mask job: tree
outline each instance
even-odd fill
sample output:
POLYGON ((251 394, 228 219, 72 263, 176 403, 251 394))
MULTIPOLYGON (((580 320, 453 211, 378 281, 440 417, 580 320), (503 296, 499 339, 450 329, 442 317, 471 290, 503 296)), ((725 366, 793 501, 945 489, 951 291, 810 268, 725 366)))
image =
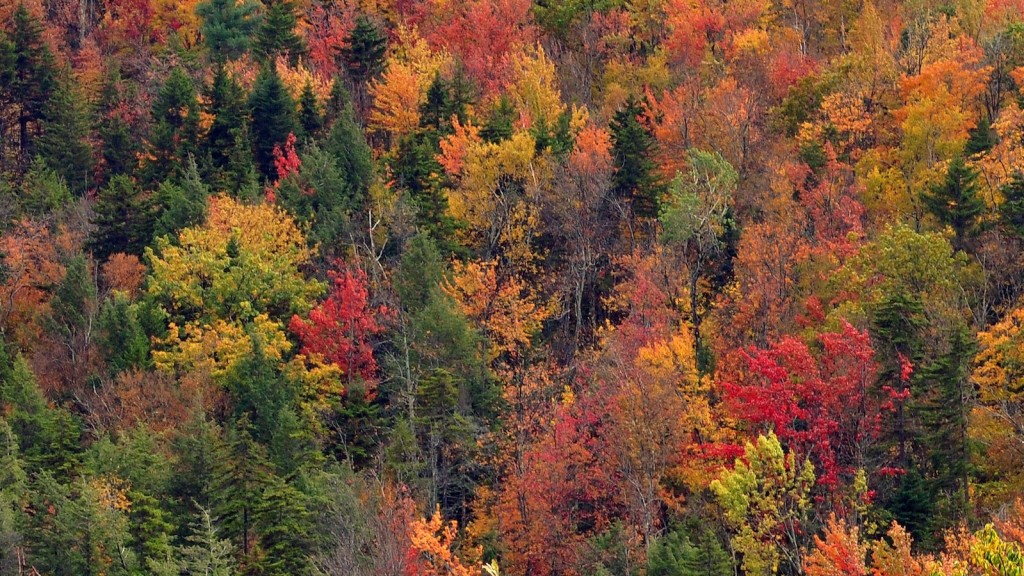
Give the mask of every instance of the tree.
POLYGON ((33 132, 38 130, 41 123, 45 119, 50 98, 57 87, 56 68, 53 55, 43 37, 43 24, 30 13, 23 2, 19 2, 13 16, 10 38, 13 46, 14 76, 11 83, 1 90, 8 93, 6 97, 15 103, 17 112, 16 120, 19 127, 19 135, 18 139, 23 159, 30 158, 33 132))
POLYGON ((384 59, 387 49, 387 39, 376 23, 363 13, 356 20, 355 25, 345 43, 340 49, 340 53, 350 77, 358 86, 364 84, 383 71, 384 59))
POLYGON ((295 105, 273 65, 268 65, 263 68, 249 97, 249 109, 251 113, 251 134, 257 165, 264 178, 273 178, 275 174, 273 151, 275 147, 284 144, 289 134, 293 134, 298 131, 295 105))
POLYGON ((216 468, 211 485, 214 512, 226 536, 240 552, 243 565, 251 565, 256 557, 257 536, 256 529, 256 512, 263 500, 262 495, 270 481, 269 465, 266 459, 264 448, 252 438, 251 425, 247 417, 243 416, 237 420, 228 435, 227 444, 215 463, 216 468))
POLYGON ((98 322, 99 334, 98 339, 109 369, 114 374, 133 368, 142 368, 147 365, 149 353, 149 340, 138 318, 138 308, 130 303, 127 295, 122 292, 115 292, 106 301, 101 311, 98 322))
POLYGON ((848 527, 845 521, 836 519, 833 515, 827 524, 824 539, 815 534, 813 550, 805 556, 803 563, 805 572, 809 576, 868 576, 868 571, 865 561, 867 546, 860 541, 859 529, 854 526, 848 527))
POLYGON ((296 7, 291 0, 266 0, 265 5, 265 10, 256 33, 254 49, 267 65, 272 67, 275 59, 279 56, 287 57, 293 64, 305 50, 302 40, 295 32, 297 22, 296 7))
POLYGON ((43 133, 36 141, 36 151, 48 166, 63 178, 73 193, 80 195, 90 186, 92 178, 92 151, 88 142, 89 130, 87 113, 83 105, 84 97, 75 87, 71 78, 64 78, 49 99, 46 108, 46 119, 42 124, 43 133))
POLYGON ((210 189, 202 180, 195 160, 189 156, 187 165, 179 181, 168 180, 160 184, 154 196, 154 203, 159 209, 159 215, 154 223, 154 237, 169 236, 176 236, 180 230, 188 227, 200 225, 205 217, 210 189))
POLYGON ((954 247, 961 250, 967 248, 969 241, 978 233, 980 224, 979 219, 985 209, 985 201, 979 196, 976 182, 977 172, 966 164, 963 158, 958 155, 950 164, 943 182, 931 188, 930 193, 922 194, 922 200, 925 206, 942 224, 950 226, 955 234, 954 247))
POLYGON ((243 90, 223 66, 218 66, 214 73, 213 81, 207 91, 206 111, 213 119, 202 143, 202 160, 211 162, 212 182, 215 189, 227 191, 236 194, 243 192, 247 186, 255 180, 248 126, 248 107, 243 90))
POLYGON ((654 158, 656 143, 651 130, 645 123, 643 119, 645 111, 641 101, 634 96, 630 96, 622 107, 616 111, 609 125, 613 147, 612 152, 614 171, 612 177, 613 189, 616 195, 630 201, 635 215, 639 217, 652 218, 657 217, 661 203, 662 187, 659 181, 654 158))
POLYGON ((189 155, 195 155, 198 148, 200 111, 192 81, 180 67, 176 67, 171 72, 153 103, 151 114, 153 125, 147 147, 148 158, 145 164, 144 173, 146 182, 155 185, 176 174, 179 167, 183 165, 189 155))
POLYGON ((725 472, 710 485, 724 511, 726 520, 733 534, 732 539, 734 548, 743 555, 742 566, 744 574, 770 576, 784 569, 800 572, 803 552, 808 535, 806 528, 810 503, 810 493, 815 481, 813 466, 808 460, 800 461, 793 452, 785 453, 776 435, 770 432, 768 436, 758 436, 755 444, 749 442, 744 446, 744 459, 737 459, 733 469, 725 472))
POLYGON ((260 4, 248 0, 241 2, 230 0, 206 0, 196 6, 196 12, 202 19, 202 30, 203 41, 212 59, 216 62, 221 63, 239 58, 248 51, 252 34, 258 23, 256 14, 260 4))
POLYGON ((177 552, 181 559, 181 569, 188 574, 201 574, 207 576, 231 576, 235 573, 234 564, 232 557, 235 551, 230 541, 218 537, 219 530, 209 510, 200 507, 197 518, 192 525, 190 534, 185 537, 185 543, 177 548, 177 552))
POLYGON ((377 366, 369 339, 382 330, 377 321, 375 312, 368 304, 367 278, 364 271, 343 265, 340 270, 329 272, 333 286, 328 298, 310 312, 308 321, 294 315, 289 324, 291 331, 297 335, 302 346, 301 353, 308 355, 316 354, 340 367, 343 375, 350 384, 355 377, 370 383, 374 377, 377 366))
POLYGON ((430 519, 423 518, 413 522, 410 533, 410 553, 414 555, 416 560, 408 574, 415 576, 481 576, 483 571, 479 563, 467 565, 457 554, 455 550, 458 526, 456 521, 444 522, 440 508, 436 507, 430 519))
POLYGON ((1024 173, 1018 171, 1013 174, 1011 181, 999 188, 1003 196, 1003 202, 998 208, 1000 221, 1007 231, 1018 237, 1024 238, 1024 173))
POLYGON ((298 123, 301 128, 303 133, 307 138, 311 139, 319 135, 320 130, 323 128, 323 118, 311 82, 307 81, 303 88, 299 101, 298 123))
POLYGON ((94 210, 96 215, 95 228, 87 244, 99 260, 103 260, 115 253, 141 255, 152 240, 156 217, 151 199, 130 177, 123 175, 116 175, 98 193, 94 210))
POLYGON ((367 197, 374 174, 373 155, 355 115, 343 85, 336 81, 333 90, 336 96, 332 97, 334 108, 332 113, 335 120, 323 148, 334 157, 338 167, 349 186, 350 192, 358 205, 367 197))
POLYGON ((727 576, 734 573, 731 560, 714 534, 705 529, 699 530, 696 543, 692 542, 687 531, 679 529, 669 532, 655 542, 648 555, 647 572, 648 576, 727 576))
POLYGON ((138 164, 138 157, 142 147, 141 143, 133 133, 131 122, 135 116, 131 104, 135 99, 136 94, 135 85, 128 82, 115 70, 107 76, 104 82, 98 107, 97 134, 100 140, 103 177, 100 184, 105 184, 110 177, 117 174, 133 175, 138 164))

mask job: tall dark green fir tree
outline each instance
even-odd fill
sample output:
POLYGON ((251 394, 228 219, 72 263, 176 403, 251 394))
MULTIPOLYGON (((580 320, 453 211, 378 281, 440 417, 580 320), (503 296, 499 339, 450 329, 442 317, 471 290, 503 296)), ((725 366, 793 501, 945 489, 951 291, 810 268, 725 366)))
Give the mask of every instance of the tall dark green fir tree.
POLYGON ((48 166, 63 178, 72 192, 81 195, 89 188, 92 178, 92 149, 88 142, 89 130, 88 112, 83 104, 87 101, 76 87, 70 74, 66 74, 48 102, 42 134, 38 139, 36 152, 48 166))
POLYGON ((251 115, 251 137, 258 168, 265 178, 272 179, 276 177, 273 159, 274 146, 283 145, 289 134, 297 133, 296 110, 294 102, 285 87, 275 68, 271 66, 265 66, 258 78, 249 98, 249 107, 251 115))
POLYGON ((357 84, 364 84, 382 72, 387 48, 387 39, 380 27, 366 15, 360 15, 357 19, 354 27, 347 39, 346 44, 339 50, 342 60, 350 78, 357 84))
POLYGON ((89 239, 88 246, 100 260, 104 260, 112 254, 120 252, 129 254, 140 255, 152 239, 155 222, 154 208, 148 195, 128 176, 119 175, 112 178, 108 184, 99 190, 94 208, 95 214, 95 228, 89 239))
POLYGON ((999 207, 999 216, 1003 229, 1019 238, 1024 238, 1024 172, 1016 171, 1009 182, 1000 188, 1003 196, 1003 202, 999 207))
POLYGON ((51 95, 57 87, 57 73, 54 57, 42 36, 43 26, 39 20, 30 14, 24 3, 19 3, 12 20, 10 38, 13 47, 14 73, 12 81, 8 84, 0 86, 0 92, 4 93, 4 99, 13 103, 19 132, 17 138, 23 161, 27 161, 32 153, 33 139, 39 130, 41 122, 45 119, 51 95))
POLYGON ((970 240, 980 231, 980 220, 985 208, 984 200, 980 197, 976 180, 978 175, 974 169, 968 166, 962 157, 957 157, 950 164, 943 182, 921 195, 924 206, 943 224, 951 227, 955 235, 953 246, 960 251, 966 249, 970 240))
POLYGON ((184 164, 186 157, 197 154, 199 131, 199 107, 194 86, 187 74, 180 67, 173 70, 158 94, 151 110, 153 125, 147 149, 148 159, 143 174, 146 182, 155 185, 175 174, 184 164))
POLYGON ((256 33, 254 49, 257 55, 265 61, 271 63, 279 56, 284 56, 294 63, 305 50, 302 40, 297 34, 295 30, 297 22, 297 10, 295 4, 290 0, 265 0, 263 15, 256 33))
POLYGON ((657 167, 654 161, 656 142, 650 128, 643 123, 644 108, 641 101, 631 95, 622 107, 616 111, 610 123, 614 169, 612 178, 613 190, 619 197, 630 201, 635 216, 647 218, 655 218, 659 215, 661 197, 664 187, 657 176, 657 167))
POLYGON ((239 58, 249 50, 252 35, 258 24, 257 14, 259 9, 259 4, 251 0, 239 2, 232 0, 207 0, 196 6, 196 12, 202 19, 201 31, 204 43, 212 60, 221 63, 239 58))

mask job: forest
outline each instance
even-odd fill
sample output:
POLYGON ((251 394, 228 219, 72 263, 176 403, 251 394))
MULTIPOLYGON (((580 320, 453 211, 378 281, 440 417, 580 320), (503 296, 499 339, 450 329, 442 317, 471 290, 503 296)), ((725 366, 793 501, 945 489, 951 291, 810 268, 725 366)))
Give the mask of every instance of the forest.
POLYGON ((0 5, 0 575, 5 576, 1020 576, 1024 575, 1024 0, 1 0, 0 5))

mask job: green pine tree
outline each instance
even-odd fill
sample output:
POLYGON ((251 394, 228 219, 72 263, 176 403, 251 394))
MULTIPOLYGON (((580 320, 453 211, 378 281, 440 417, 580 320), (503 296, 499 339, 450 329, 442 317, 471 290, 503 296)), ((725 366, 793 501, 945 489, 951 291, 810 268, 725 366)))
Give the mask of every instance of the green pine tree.
POLYGON ((620 198, 630 200, 635 216, 647 218, 656 218, 659 213, 661 198, 664 187, 658 177, 654 156, 656 142, 651 131, 640 119, 644 113, 642 102, 631 95, 622 107, 617 110, 610 123, 610 127, 613 147, 612 152, 614 171, 612 178, 613 190, 620 198))
POLYGON ((99 336, 98 340, 109 370, 115 374, 133 368, 143 368, 147 366, 149 353, 149 340, 138 318, 136 306, 132 304, 127 295, 115 291, 106 301, 99 316, 99 336))
POLYGON ((1004 228, 1010 233, 1020 238, 1024 238, 1024 174, 1020 171, 1015 171, 1010 181, 1000 188, 1004 201, 999 207, 999 217, 1004 228))
POLYGON ((260 564, 261 573, 270 576, 300 576, 312 574, 312 567, 310 562, 312 518, 306 504, 306 498, 304 494, 277 476, 270 476, 259 505, 255 512, 261 547, 265 555, 260 564))
POLYGON ((729 576, 734 574, 731 559, 715 536, 706 530, 700 530, 695 544, 685 531, 676 529, 657 540, 651 547, 648 554, 647 576, 729 576))
POLYGON ((980 219, 985 209, 985 202, 979 195, 976 181, 978 174, 974 169, 968 166, 962 157, 957 157, 951 163, 943 182, 921 196, 926 208, 944 225, 950 226, 955 234, 954 247, 959 250, 965 249, 970 239, 980 231, 980 219))
POLYGON ((22 182, 21 193, 17 199, 22 213, 39 218, 52 214, 58 214, 71 205, 73 199, 64 179, 45 162, 41 157, 37 157, 31 165, 22 182))
POLYGON ((87 100, 76 88, 71 77, 65 77, 47 103, 46 118, 42 125, 42 133, 36 143, 36 152, 50 168, 62 177, 72 192, 81 196, 89 187, 92 179, 92 151, 87 139, 89 135, 88 113, 83 104, 87 100))
POLYGON ((173 70, 158 94, 151 111, 153 126, 147 148, 149 157, 146 164, 144 173, 146 182, 156 185, 174 175, 184 164, 186 157, 197 154, 199 131, 199 107, 194 86, 191 80, 179 66, 173 70))
POLYGON ((166 181, 160 185, 156 193, 155 203, 160 209, 159 215, 154 224, 154 237, 167 236, 175 237, 181 229, 201 224, 205 218, 207 206, 207 199, 210 194, 210 189, 203 181, 196 163, 190 156, 180 180, 176 182, 166 181))
POLYGON ((257 165, 263 176, 269 179, 276 179, 276 174, 273 161, 274 146, 283 145, 289 134, 297 133, 296 113, 295 104, 273 66, 266 66, 260 74, 250 95, 249 104, 251 115, 251 136, 257 165))
POLYGON ((211 493, 213 500, 212 511, 218 519, 225 535, 240 551, 243 562, 248 562, 254 554, 257 534, 255 511, 261 506, 263 493, 270 480, 270 467, 265 450, 253 437, 251 424, 247 416, 243 414, 229 431, 226 446, 214 462, 215 470, 212 480, 211 493))
POLYGON ((0 85, 0 91, 5 93, 1 100, 8 100, 13 103, 16 122, 19 128, 18 139, 22 159, 31 159, 33 139, 46 115, 51 96, 57 88, 57 79, 55 59, 43 37, 43 25, 38 19, 31 15, 23 3, 19 2, 13 16, 10 33, 10 41, 13 46, 14 76, 11 82, 0 85))
POLYGON ((367 143, 361 127, 356 119, 352 106, 344 96, 338 96, 340 108, 336 112, 334 122, 323 148, 335 158, 338 168, 347 182, 358 207, 366 198, 374 176, 374 169, 372 151, 367 143))
POLYGON ((101 187, 113 175, 122 174, 133 175, 138 163, 137 159, 142 149, 140 142, 133 134, 131 127, 126 120, 124 111, 136 96, 135 86, 122 78, 116 68, 105 80, 101 94, 97 116, 96 131, 99 137, 104 179, 100 183, 101 187))
POLYGON ((295 31, 297 20, 297 9, 291 0, 264 0, 264 12, 256 34, 254 50, 266 62, 272 62, 277 56, 286 56, 293 64, 304 51, 304 44, 295 31))
POLYGON ((252 35, 258 24, 257 13, 259 9, 259 4, 250 0, 239 2, 232 0, 207 0, 196 6, 196 12, 203 20, 201 30, 204 43, 210 56, 215 62, 220 63, 241 58, 249 49, 252 35))
POLYGON ((307 81, 299 98, 299 115, 298 113, 299 124, 302 129, 303 134, 308 140, 317 137, 323 127, 323 117, 312 86, 311 82, 307 81))
POLYGON ((364 84, 382 72, 387 48, 387 39, 383 32, 375 22, 365 15, 360 15, 357 19, 355 25, 340 52, 344 64, 350 78, 358 85, 364 84))
POLYGON ((230 541, 219 537, 219 531, 214 518, 206 508, 200 507, 196 520, 192 523, 191 533, 185 537, 185 544, 178 547, 177 551, 181 559, 180 568, 183 573, 208 576, 233 576, 235 573, 233 556, 236 550, 230 541))
POLYGON ((104 260, 112 254, 120 252, 130 254, 141 255, 144 248, 152 241, 155 222, 155 212, 150 198, 128 176, 118 175, 111 179, 107 186, 99 190, 94 208, 95 214, 95 228, 87 245, 99 259, 104 260))

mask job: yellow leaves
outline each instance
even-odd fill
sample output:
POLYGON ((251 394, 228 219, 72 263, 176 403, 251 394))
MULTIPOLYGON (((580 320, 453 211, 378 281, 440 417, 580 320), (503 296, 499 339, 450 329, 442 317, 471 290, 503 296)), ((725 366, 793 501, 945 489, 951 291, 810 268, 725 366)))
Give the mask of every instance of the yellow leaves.
POLYGON ((509 88, 509 94, 513 103, 520 114, 520 128, 534 127, 538 121, 544 121, 550 125, 565 112, 566 107, 561 100, 554 63, 548 59, 542 47, 538 46, 533 53, 521 53, 514 56, 512 64, 512 82, 509 88))
POLYGON ((374 103, 369 116, 370 125, 374 128, 389 132, 393 137, 392 142, 397 143, 400 138, 410 133, 418 126, 420 119, 419 108, 425 102, 426 94, 435 76, 451 63, 451 55, 444 51, 434 52, 419 34, 416 26, 402 26, 397 29, 397 47, 388 59, 385 72, 380 78, 372 81, 369 88, 374 103))
POLYGON ((271 320, 267 314, 260 314, 247 326, 219 319, 210 324, 188 323, 180 329, 175 323, 170 324, 168 337, 155 342, 156 348, 152 353, 154 363, 159 370, 178 373, 195 372, 207 373, 216 378, 223 377, 253 352, 253 338, 260 342, 264 355, 277 363, 291 347, 281 323, 271 320))
POLYGON ((126 494, 128 490, 127 482, 111 475, 103 477, 95 477, 89 480, 89 485, 95 493, 97 504, 102 507, 120 512, 128 512, 132 506, 126 494))
POLYGON ((298 102, 307 83, 311 86, 317 102, 321 105, 328 100, 332 87, 331 82, 316 74, 300 63, 294 66, 290 64, 287 58, 280 56, 275 61, 276 70, 289 94, 294 101, 298 102))
POLYGON ((1024 113, 1016 102, 1011 102, 1000 110, 998 118, 990 126, 997 137, 997 143, 974 163, 981 173, 981 180, 987 187, 989 192, 986 196, 990 203, 998 203, 1002 200, 999 188, 1010 181, 1014 172, 1024 169, 1024 113))

